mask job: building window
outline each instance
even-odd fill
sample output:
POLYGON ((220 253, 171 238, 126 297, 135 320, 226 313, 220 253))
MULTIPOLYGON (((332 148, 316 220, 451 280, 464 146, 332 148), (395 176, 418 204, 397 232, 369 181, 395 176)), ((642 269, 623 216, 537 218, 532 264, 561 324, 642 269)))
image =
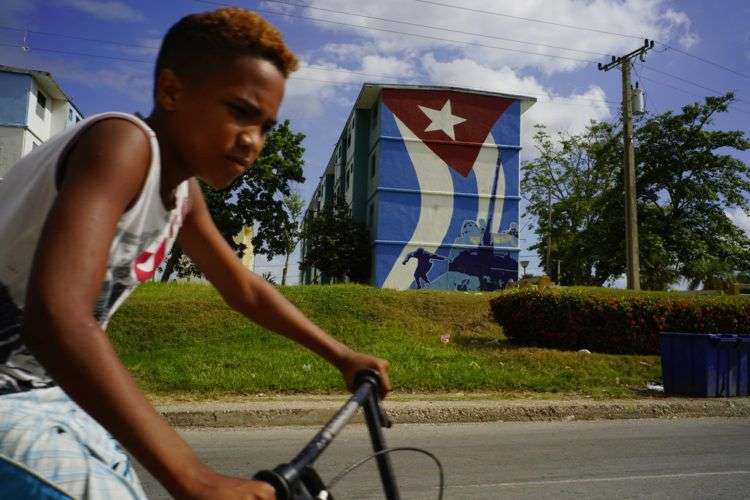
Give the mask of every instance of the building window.
POLYGON ((81 121, 81 117, 80 116, 76 116, 75 122, 77 123, 81 121))
POLYGON ((41 119, 45 119, 45 112, 47 101, 46 96, 42 92, 38 90, 37 93, 37 100, 36 113, 41 119))
POLYGON ((372 110, 371 119, 372 117, 372 125, 374 128, 377 124, 379 107, 379 103, 376 103, 372 110))
POLYGON ((370 174, 371 178, 374 178, 375 174, 376 166, 376 155, 377 154, 373 153, 370 158, 370 174))
POLYGON ((374 205, 372 202, 369 206, 368 223, 368 225, 373 225, 374 221, 374 205))
POLYGON ((68 114, 68 121, 73 121, 73 110, 70 108, 69 107, 68 114))

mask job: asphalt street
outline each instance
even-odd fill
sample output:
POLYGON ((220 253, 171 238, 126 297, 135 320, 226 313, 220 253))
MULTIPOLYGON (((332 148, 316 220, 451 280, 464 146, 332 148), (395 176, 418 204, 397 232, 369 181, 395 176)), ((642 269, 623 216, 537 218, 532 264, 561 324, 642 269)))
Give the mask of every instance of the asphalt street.
MULTIPOLYGON (((446 470, 445 499, 545 498, 702 498, 750 498, 750 420, 741 418, 704 418, 700 419, 654 419, 572 422, 525 422, 466 424, 401 424, 385 432, 389 447, 412 446, 424 448, 438 455, 446 470)), ((185 429, 180 431, 204 460, 223 473, 248 477, 260 468, 270 468, 293 457, 319 429, 314 427, 273 427, 246 429, 185 429)), ((438 475, 436 466, 427 456, 404 452, 392 455, 403 500, 437 498, 438 475)), ((366 426, 352 425, 344 430, 319 460, 317 468, 324 480, 329 480, 339 471, 371 452, 366 426)), ((370 462, 341 481, 331 492, 337 499, 360 499, 383 498, 374 462, 370 462)), ((170 498, 167 494, 146 472, 139 468, 142 481, 151 499, 170 498)))

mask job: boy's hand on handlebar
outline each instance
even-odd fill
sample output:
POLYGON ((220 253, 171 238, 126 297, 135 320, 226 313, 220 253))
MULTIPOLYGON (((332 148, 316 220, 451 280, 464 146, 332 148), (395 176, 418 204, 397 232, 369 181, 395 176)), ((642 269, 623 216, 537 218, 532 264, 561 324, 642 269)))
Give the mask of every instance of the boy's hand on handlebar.
POLYGON ((242 479, 217 474, 213 474, 211 480, 192 492, 191 499, 200 500, 276 500, 275 489, 270 484, 263 481, 259 481, 242 479))
POLYGON ((348 389, 353 392, 356 388, 354 385, 354 380, 357 373, 366 369, 372 369, 378 372, 381 378, 380 396, 383 398, 390 392, 392 388, 389 377, 389 362, 386 360, 355 351, 349 351, 337 364, 340 371, 341 371, 348 389))

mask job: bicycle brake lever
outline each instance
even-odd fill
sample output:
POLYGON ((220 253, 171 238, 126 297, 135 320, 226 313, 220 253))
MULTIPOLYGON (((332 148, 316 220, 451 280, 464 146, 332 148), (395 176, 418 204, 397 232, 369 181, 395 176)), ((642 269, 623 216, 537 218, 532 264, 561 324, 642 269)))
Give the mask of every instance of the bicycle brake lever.
POLYGON ((388 415, 386 414, 384 409, 380 403, 378 405, 380 414, 380 418, 382 426, 385 428, 391 428, 393 424, 392 421, 388 415))

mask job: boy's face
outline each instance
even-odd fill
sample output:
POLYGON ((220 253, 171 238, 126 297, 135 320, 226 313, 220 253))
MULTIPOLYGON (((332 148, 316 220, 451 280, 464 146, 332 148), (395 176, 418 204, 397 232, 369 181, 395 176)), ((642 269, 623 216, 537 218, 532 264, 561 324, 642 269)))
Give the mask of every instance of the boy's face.
MULTIPOLYGON (((215 71, 196 82, 183 82, 175 75, 174 90, 165 102, 160 93, 160 106, 167 111, 170 131, 168 137, 177 160, 189 176, 196 176, 215 188, 225 188, 255 161, 263 146, 266 134, 275 124, 278 110, 284 95, 285 77, 270 61, 249 56, 242 56, 232 60, 224 69, 215 71)), ((166 82, 164 92, 170 93, 170 84, 166 82)))

